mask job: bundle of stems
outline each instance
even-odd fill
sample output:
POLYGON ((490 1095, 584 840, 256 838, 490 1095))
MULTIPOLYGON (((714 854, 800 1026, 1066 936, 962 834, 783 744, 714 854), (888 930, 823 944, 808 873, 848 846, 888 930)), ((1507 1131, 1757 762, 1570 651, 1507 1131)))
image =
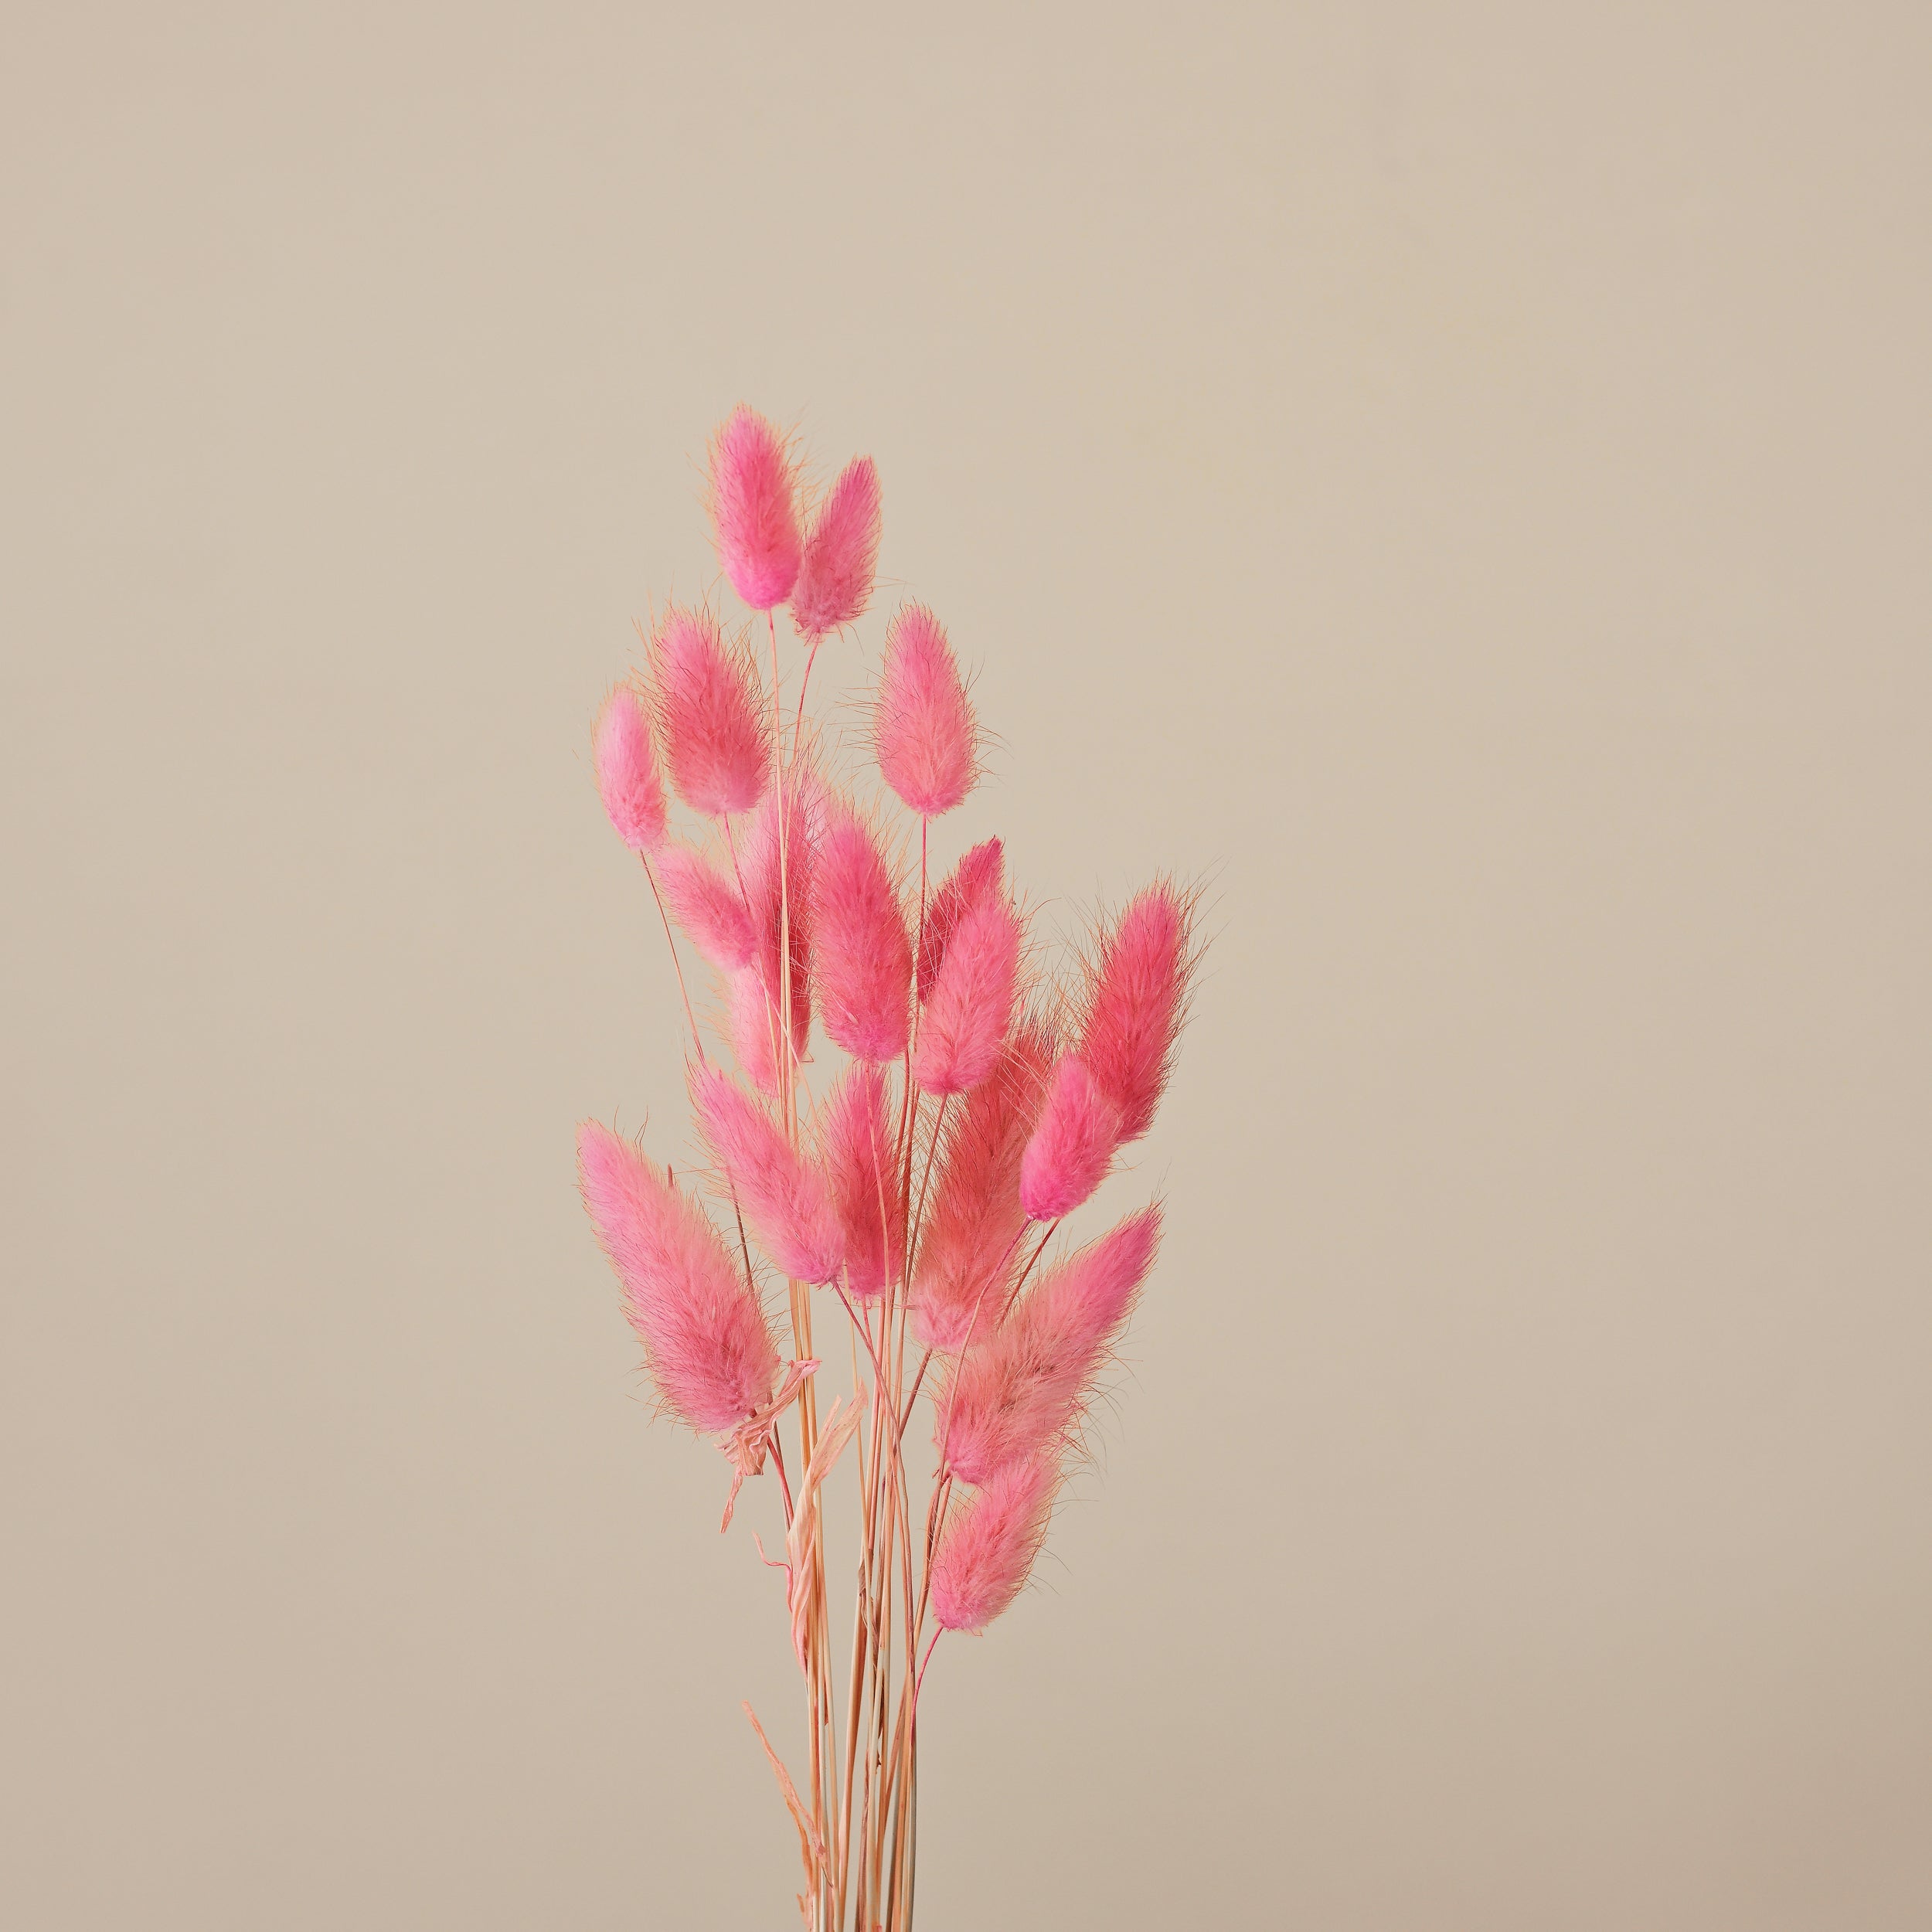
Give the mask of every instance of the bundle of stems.
POLYGON ((881 522, 876 466, 859 457, 808 505, 795 452, 761 416, 740 407, 711 440, 709 508, 723 573, 751 615, 731 634, 710 607, 666 609, 645 635, 646 663, 607 698, 595 726, 593 765, 609 819, 640 860, 670 945, 688 1036, 689 1093, 707 1158, 699 1189, 596 1121, 578 1129, 580 1185, 665 1413, 716 1441, 732 1465, 725 1528, 745 1480, 774 1472, 785 1535, 780 1569, 804 1698, 803 1777, 796 1779, 747 1704, 798 1833, 804 1879, 798 1905, 811 1932, 902 1932, 913 1922, 920 1691, 941 1634, 982 1632, 1026 1584, 1069 1464, 1080 1453, 1091 1398, 1155 1257, 1160 1210, 1149 1205, 1083 1247, 1048 1257, 1056 1233, 1149 1127, 1170 1071, 1196 959, 1192 894, 1158 879, 1097 929, 1057 980, 1045 971, 995 838, 970 849, 936 886, 929 868, 932 822, 964 800, 980 777, 981 732, 945 631, 930 611, 908 603, 889 623, 865 747, 885 786, 869 803, 838 783, 808 696, 821 648, 864 615, 872 595, 881 522), (825 1484, 848 1449, 858 1478, 849 1638, 830 1614, 825 1484), (917 1499, 905 1451, 923 1397, 932 1416, 930 1487, 917 1499), (702 1026, 673 927, 714 975, 702 1026), (815 1091, 814 1016, 841 1067, 815 1091), (846 1349, 818 1354, 814 1321, 839 1322, 846 1349), (672 794, 696 818, 694 836, 673 834, 672 794), (798 641, 781 647, 775 611, 785 606, 798 641))

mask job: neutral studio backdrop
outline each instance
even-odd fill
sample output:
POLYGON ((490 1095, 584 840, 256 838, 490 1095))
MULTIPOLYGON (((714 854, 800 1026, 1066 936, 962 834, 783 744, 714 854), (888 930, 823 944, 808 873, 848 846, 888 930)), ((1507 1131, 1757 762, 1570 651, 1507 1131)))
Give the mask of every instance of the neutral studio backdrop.
MULTIPOLYGON (((588 784, 588 719, 651 601, 709 582, 696 470, 707 429, 741 397, 883 474, 888 575, 947 617, 1004 752, 944 847, 999 830, 1033 892, 1075 909, 1165 868, 1213 875, 1218 940, 1181 1074, 1135 1183, 1166 1189, 1170 1236, 1094 1475, 1064 1513, 1043 1587, 929 1684, 919 1903, 931 1929, 1288 1926, 1338 1932, 1917 1932, 1932 1920, 1932 14, 1917 5, 1461 5, 824 10, 626 5, 11 9, 0 89, 5 1057, 2 1920, 29 1932, 785 1927, 796 1853, 738 1699, 784 1730, 794 1700, 776 1586, 741 1535, 717 1538, 718 1458, 646 1417, 627 1334, 571 1186, 577 1118, 675 1119, 677 1015, 652 915, 588 784)), ((849 682, 876 661, 878 624, 842 648, 849 682)))

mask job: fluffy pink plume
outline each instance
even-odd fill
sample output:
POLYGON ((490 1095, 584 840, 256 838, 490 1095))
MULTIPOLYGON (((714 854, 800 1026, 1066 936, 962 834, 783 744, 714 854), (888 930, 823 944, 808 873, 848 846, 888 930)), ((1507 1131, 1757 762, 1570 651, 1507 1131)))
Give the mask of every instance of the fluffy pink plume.
POLYGON ((1017 985, 1021 933, 1018 915, 1002 892, 985 895, 959 919, 920 1019, 913 1067, 917 1083, 927 1092, 948 1095, 969 1091, 991 1073, 1010 1024, 1017 985))
POLYGON ((775 1100, 781 1094, 775 1002, 767 992, 764 976, 755 964, 732 973, 729 978, 728 1032, 736 1056, 747 1079, 764 1096, 775 1100))
POLYGON ((876 466, 869 456, 855 458, 838 476, 819 511, 804 547, 802 563, 792 591, 791 607, 794 624, 801 635, 814 639, 855 621, 866 610, 872 591, 881 530, 880 491, 876 466))
POLYGON ((870 1298, 899 1276, 903 1254, 904 1196, 885 1074, 877 1065, 853 1064, 830 1094, 819 1114, 821 1158, 843 1233, 847 1285, 855 1296, 870 1298))
POLYGON ((793 466, 784 443, 764 417, 741 404, 714 434, 710 449, 710 505, 720 562, 739 597, 753 610, 768 610, 786 600, 799 573, 801 556, 793 466))
POLYGON ((910 809, 930 819, 959 804, 971 789, 978 773, 978 730, 944 631, 930 611, 913 604, 901 608, 888 629, 884 666, 874 714, 875 743, 881 770, 893 789, 910 809))
POLYGON ((832 1040, 859 1060, 873 1062, 894 1061, 905 1052, 909 1033, 912 949, 897 892, 876 838, 865 823, 842 805, 829 806, 815 855, 813 879, 813 934, 818 986, 825 1029, 832 1040))
POLYGON ((766 790, 770 749, 753 668, 742 651, 726 647, 711 614, 673 607, 668 611, 652 638, 653 698, 658 733, 676 793, 693 809, 714 816, 744 812, 757 804, 766 790))
POLYGON ((749 965, 755 951, 756 937, 749 913, 735 885, 719 874, 700 854, 685 846, 668 846, 661 852, 656 862, 658 883, 671 913, 705 958, 722 970, 731 972, 749 965))
POLYGON ((600 797, 611 821, 626 845, 641 853, 653 850, 663 841, 666 829, 666 802, 643 709, 634 690, 621 685, 611 693, 598 716, 594 736, 594 762, 600 797))
POLYGON ((1190 969, 1190 903, 1165 880, 1145 890, 1131 901, 1106 940, 1090 986, 1087 1019, 1077 1050, 1099 1087, 1121 1111, 1121 1140, 1131 1142, 1147 1133, 1170 1073, 1185 1009, 1190 969))
POLYGON ((952 1470, 966 1481, 981 1484, 1001 1468, 1070 1443, 1078 1428, 1095 1374, 1125 1320, 1155 1257, 1160 1232, 1159 1210, 1150 1206, 1049 1270, 1023 1297, 1003 1328, 962 1355, 940 1400, 944 1454, 952 1470))
POLYGON ((1040 1026, 1024 1022, 1014 1031, 992 1077, 975 1088, 951 1119, 940 1173, 919 1241, 912 1308, 914 1329, 923 1343, 943 1352, 958 1352, 971 1333, 983 1335, 997 1324, 1019 1264, 1019 1238, 1029 1220, 1019 1197, 1022 1158, 1044 1097, 1055 1058, 1052 1038, 1040 1026))
MULTIPOLYGON (((791 1058, 801 1062, 807 1053, 811 1015, 818 811, 816 780, 807 785, 796 770, 787 777, 782 838, 777 793, 766 798, 738 845, 736 863, 755 938, 752 965, 774 1016, 780 1011, 788 978, 791 1006, 791 1058)), ((767 1019, 770 1056, 782 1042, 774 1019, 767 1019)), ((757 1081, 763 1090, 776 1093, 775 1083, 757 1081)), ((734 1044, 744 1052, 734 1019, 734 1044)))
POLYGON ((579 1185, 600 1240, 621 1281, 626 1315, 645 1343, 648 1365, 666 1408, 698 1432, 717 1433, 733 1428, 767 1401, 777 1372, 780 1358, 757 1298, 733 1262, 716 1229, 693 1199, 678 1191, 632 1145, 597 1122, 587 1121, 578 1128, 579 1185))
POLYGON ((843 1264, 843 1236, 824 1179, 788 1141, 770 1114, 716 1066, 701 1066, 692 1069, 692 1093, 701 1127, 713 1157, 728 1179, 760 1243, 788 1278, 814 1284, 825 1284, 838 1277, 843 1264))
POLYGON ((944 1630, 980 1633, 1010 1606, 1028 1578, 1046 1532, 1058 1475, 1050 1458, 1041 1458, 1012 1465, 992 1477, 973 1497, 949 1511, 934 1558, 930 1597, 936 1621, 944 1630))
POLYGON ((989 894, 998 892, 1003 883, 1003 846, 995 837, 969 849, 934 893, 926 914, 923 946, 917 964, 917 995, 922 1005, 927 999, 954 931, 964 914, 989 894))
POLYGON ((1089 1200, 1105 1177, 1120 1139, 1121 1111, 1099 1088, 1084 1063, 1070 1054, 1060 1060, 1037 1124, 1022 1158, 1020 1189, 1022 1202, 1031 1219, 1043 1222, 1056 1220, 1089 1200))

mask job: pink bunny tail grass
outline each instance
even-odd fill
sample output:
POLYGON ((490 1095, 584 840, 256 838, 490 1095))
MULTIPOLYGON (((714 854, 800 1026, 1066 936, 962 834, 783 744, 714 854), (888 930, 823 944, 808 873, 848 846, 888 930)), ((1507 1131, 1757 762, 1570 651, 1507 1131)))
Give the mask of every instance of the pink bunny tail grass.
POLYGON ((781 1006, 787 955, 791 1001, 791 1056, 802 1061, 808 1048, 812 1003, 816 855, 821 811, 818 808, 821 788, 814 774, 795 769, 787 776, 782 842, 777 796, 770 795, 751 821, 737 861, 756 940, 753 964, 774 1016, 781 1006))
POLYGON ((714 434, 710 447, 710 508, 720 562, 739 597, 753 610, 767 611, 789 596, 799 573, 801 556, 792 462, 784 442, 765 418, 741 404, 714 434))
POLYGON ((764 1249, 788 1278, 816 1285, 837 1278, 843 1265, 843 1235, 823 1179, 788 1142, 772 1117, 718 1067, 702 1065, 691 1070, 692 1090, 702 1132, 714 1158, 732 1185, 748 1221, 764 1249))
POLYGON ((754 964, 730 975, 727 1028, 733 1052, 747 1080, 766 1097, 777 1100, 782 1091, 776 1030, 776 1000, 767 994, 763 975, 754 964))
POLYGON ((997 837, 970 849, 937 890, 926 913, 923 948, 917 962, 917 997, 922 1005, 927 1001, 953 934, 961 918, 984 898, 998 891, 1003 883, 1003 845, 997 837))
POLYGON ((699 952, 716 967, 729 973, 743 968, 753 960, 757 939, 750 914, 736 887, 697 852, 687 847, 673 845, 662 850, 657 859, 658 883, 671 913, 699 952))
POLYGON ((770 748, 753 668, 743 651, 726 645, 709 612, 668 609, 651 641, 654 703, 658 727, 675 790, 692 808, 713 816, 747 811, 757 804, 766 790, 770 748))
POLYGON ((934 1553, 930 1600, 937 1623, 944 1629, 977 1634, 1009 1607, 1025 1584, 1045 1538, 1058 1478, 1053 1460, 1044 1456, 1012 1465, 992 1477, 971 1498, 950 1509, 934 1553))
POLYGON ((904 1053, 909 1037, 912 948, 896 890, 877 841, 865 824, 843 806, 832 806, 817 849, 813 875, 813 934, 817 981, 825 1030, 835 1043, 860 1060, 881 1063, 895 1060, 904 1053))
POLYGON ((921 1019, 913 1064, 915 1079, 925 1091, 944 1094, 969 1091, 991 1073, 1010 1025, 1017 984, 1021 933, 1019 916, 1002 893, 993 893, 966 912, 955 927, 921 1019))
POLYGON ((648 1363, 667 1410, 701 1434, 726 1431, 742 1422, 767 1400, 779 1367, 778 1352, 758 1300, 731 1260, 720 1236, 695 1200, 679 1191, 629 1142, 596 1121, 586 1121, 578 1129, 579 1185, 599 1239, 621 1281, 626 1316, 644 1342, 648 1363))
POLYGON ((860 457, 849 464, 836 480, 821 509, 804 547, 802 563, 792 590, 791 608, 794 627, 811 641, 855 621, 866 610, 872 592, 881 531, 880 491, 876 466, 870 457, 860 457))
POLYGON ((940 1399, 944 1454, 954 1471, 969 1483, 981 1484, 1000 1469, 1049 1449, 1057 1454, 1076 1435, 1093 1383, 1107 1349, 1124 1323, 1155 1257, 1160 1233, 1160 1210, 1150 1206, 1049 1270, 1026 1294, 1003 1328, 961 1357, 940 1399))
POLYGON ((1101 1090, 1077 1056, 1063 1056, 1056 1069, 1043 1109, 1022 1157, 1020 1199, 1030 1219, 1043 1222, 1056 1220, 1089 1200, 1104 1179, 1120 1140, 1121 1110, 1101 1090))
POLYGON ((913 604, 899 611, 888 630, 884 666, 874 716, 875 742, 880 768, 892 788, 910 809, 930 819, 960 804, 978 777, 978 730, 945 633, 932 612, 913 604))
POLYGON ((1046 1091, 1056 1054, 1051 1036, 1038 1022, 1024 1022, 1015 1029, 992 1077, 973 1090, 949 1125, 942 1168, 919 1243, 912 1304, 913 1324, 921 1342, 941 1352, 957 1353, 973 1334, 983 1337, 998 1324, 1020 1263, 1019 1237, 1028 1222, 1019 1193, 1022 1158, 1046 1091))
POLYGON ((861 1063, 850 1067, 820 1111, 819 1134, 821 1160, 844 1237, 846 1284, 852 1294, 862 1299, 875 1296, 900 1274, 903 1253, 904 1201, 902 1168, 894 1157, 895 1141, 885 1074, 878 1066, 861 1063))
POLYGON ((1091 974, 1087 1016, 1077 1051, 1101 1091, 1121 1110, 1121 1141, 1132 1141, 1148 1131, 1172 1070, 1178 1037, 1185 1018, 1189 985, 1198 957, 1190 947, 1193 901, 1164 879, 1141 893, 1131 902, 1104 941, 1099 962, 1091 974))
POLYGON ((598 716, 594 734, 594 762, 600 798, 614 828, 628 846, 641 854, 655 850, 665 837, 667 807, 645 713, 636 692, 621 685, 609 695, 598 716))

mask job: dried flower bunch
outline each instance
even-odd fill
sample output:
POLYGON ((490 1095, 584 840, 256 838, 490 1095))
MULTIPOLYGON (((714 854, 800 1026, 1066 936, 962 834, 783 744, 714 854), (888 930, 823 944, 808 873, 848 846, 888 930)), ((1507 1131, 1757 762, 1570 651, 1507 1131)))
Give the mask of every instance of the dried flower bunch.
POLYGON ((995 838, 971 847, 935 888, 927 872, 931 823, 965 800, 980 776, 981 734, 947 634, 931 611, 908 603, 888 625, 865 750, 886 790, 866 800, 842 777, 806 700, 819 649, 868 610, 881 532, 879 478, 869 457, 852 461, 807 515, 794 453, 761 416, 740 407, 712 440, 709 505, 723 573, 753 617, 732 632, 710 609, 668 608, 655 624, 642 675, 611 693, 596 723, 594 769, 610 821, 641 861, 670 940, 689 1030, 689 1087, 708 1167, 682 1178, 595 1121, 578 1131, 580 1187, 665 1412, 718 1444, 732 1464, 726 1527, 744 1480, 774 1469, 786 1532, 781 1568, 808 1718, 802 1789, 752 1717, 798 1832, 806 1883, 799 1906, 812 1932, 900 1932, 913 1921, 918 1692, 941 1633, 982 1631, 1014 1602, 1036 1561, 1065 1471, 1081 1450, 1090 1398, 1155 1260, 1161 1215, 1148 1205, 1084 1245, 1048 1259, 1055 1235, 1150 1126, 1172 1066, 1196 960, 1192 894, 1163 879, 1141 890, 1059 980, 1044 971, 995 838), (849 1644, 833 1642, 821 1489, 848 1447, 857 1463, 855 1594, 849 1644), (931 1407, 931 1492, 916 1507, 905 1454, 921 1395, 931 1407), (843 1317, 852 1386, 830 1400, 814 1325, 843 1317), (672 924, 716 976, 709 1039, 685 982, 672 924), (815 1092, 815 1017, 839 1070, 815 1092), (799 644, 781 650, 774 611, 786 604, 799 644), (665 781, 694 823, 675 837, 665 781))

